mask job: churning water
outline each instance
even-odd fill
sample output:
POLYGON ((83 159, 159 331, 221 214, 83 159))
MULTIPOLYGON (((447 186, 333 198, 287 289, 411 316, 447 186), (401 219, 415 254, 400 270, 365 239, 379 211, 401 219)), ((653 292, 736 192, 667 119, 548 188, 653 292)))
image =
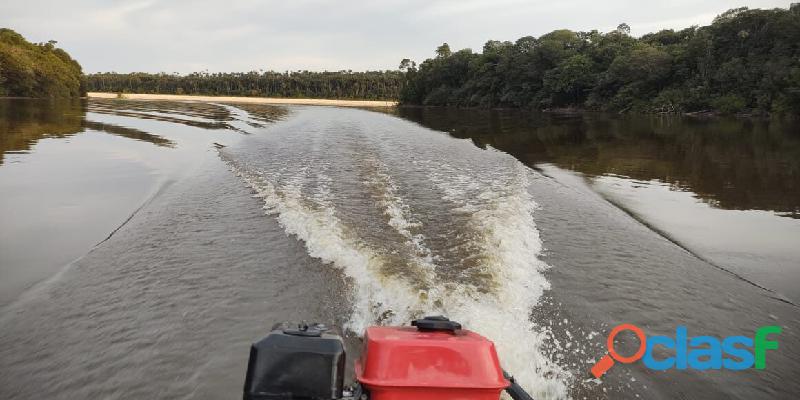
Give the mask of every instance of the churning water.
POLYGON ((544 333, 527 317, 549 285, 542 273, 548 266, 538 259, 542 246, 533 217, 536 205, 529 191, 530 181, 540 177, 511 156, 497 151, 484 151, 465 141, 434 133, 406 121, 364 111, 329 109, 299 110, 291 120, 241 150, 222 151, 223 157, 264 202, 268 214, 274 215, 287 232, 303 241, 310 255, 341 270, 352 283, 350 297, 354 308, 346 327, 355 333, 376 322, 399 325, 427 314, 445 314, 495 339, 508 369, 519 372, 523 382, 545 395, 565 396, 565 371, 540 354, 544 333))

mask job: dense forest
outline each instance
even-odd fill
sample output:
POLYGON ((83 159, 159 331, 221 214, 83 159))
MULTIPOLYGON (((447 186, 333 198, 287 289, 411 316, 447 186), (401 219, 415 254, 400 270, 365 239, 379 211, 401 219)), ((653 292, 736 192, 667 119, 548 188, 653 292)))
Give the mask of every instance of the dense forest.
POLYGON ((514 42, 488 41, 480 54, 468 49, 452 52, 446 43, 436 49, 436 56, 417 65, 406 58, 399 67, 406 73, 400 100, 403 104, 478 107, 504 107, 541 109, 576 108, 622 112, 693 112, 713 110, 725 113, 751 112, 758 113, 800 113, 800 4, 795 3, 788 9, 765 10, 741 8, 730 10, 718 16, 711 25, 680 30, 664 30, 637 38, 631 36, 629 27, 624 23, 610 33, 557 30, 537 38, 528 36, 514 42))
POLYGON ((402 104, 493 108, 549 109, 570 108, 620 112, 696 112, 800 114, 800 4, 794 3, 787 9, 732 9, 718 16, 710 26, 660 31, 637 38, 630 35, 630 28, 624 23, 611 32, 558 30, 538 37, 526 36, 514 42, 489 40, 480 53, 465 49, 453 52, 446 43, 436 48, 436 56, 419 64, 407 59, 402 60, 399 71, 280 72, 214 73, 201 72, 184 75, 159 73, 100 73, 83 76, 80 65, 53 42, 34 44, 10 29, 0 29, 0 96, 53 97, 79 96, 88 91, 113 92, 356 99, 399 99, 402 104))
POLYGON ((370 99, 381 100, 398 98, 403 80, 403 74, 398 71, 378 71, 356 72, 349 71, 329 72, 316 72, 302 71, 281 73, 272 71, 262 72, 253 72, 244 73, 192 73, 187 75, 136 73, 127 74, 111 73, 91 74, 87 76, 89 91, 110 92, 180 94, 246 96, 323 98, 336 99, 370 99))
POLYGON ((85 79, 80 65, 74 60, 62 49, 55 47, 56 41, 51 41, 44 43, 30 43, 21 35, 10 29, 0 28, 0 96, 37 97, 63 98, 68 97, 78 97, 86 94, 85 79))

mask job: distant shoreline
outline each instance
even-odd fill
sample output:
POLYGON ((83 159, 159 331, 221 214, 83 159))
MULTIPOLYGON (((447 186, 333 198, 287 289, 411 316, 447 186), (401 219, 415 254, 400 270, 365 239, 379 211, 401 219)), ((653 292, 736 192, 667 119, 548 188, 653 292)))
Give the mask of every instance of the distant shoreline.
MULTIPOLYGON (((254 97, 220 96, 184 95, 154 94, 123 93, 121 98, 132 100, 166 100, 189 101, 218 102, 252 103, 255 104, 283 104, 306 105, 317 105, 351 107, 393 107, 397 105, 397 101, 359 100, 323 99, 295 98, 276 98, 254 97)), ((119 98, 117 93, 91 92, 87 93, 87 98, 95 98, 114 99, 119 98)))

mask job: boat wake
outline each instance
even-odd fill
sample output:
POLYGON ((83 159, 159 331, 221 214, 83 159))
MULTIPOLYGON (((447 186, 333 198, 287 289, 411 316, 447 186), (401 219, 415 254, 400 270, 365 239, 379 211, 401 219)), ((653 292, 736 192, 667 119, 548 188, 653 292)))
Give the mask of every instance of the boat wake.
POLYGON ((529 317, 549 284, 542 273, 549 267, 538 258, 542 246, 533 216, 537 206, 529 191, 530 179, 537 179, 536 173, 503 152, 479 150, 470 143, 430 131, 401 120, 354 110, 314 111, 315 120, 305 118, 302 108, 291 120, 276 125, 240 149, 222 149, 219 154, 264 203, 266 213, 275 217, 287 232, 303 242, 309 254, 342 271, 351 285, 352 314, 346 328, 358 334, 371 324, 401 325, 425 315, 444 314, 494 340, 505 368, 514 373, 520 383, 537 398, 566 398, 571 374, 544 355, 542 347, 550 331, 529 317))

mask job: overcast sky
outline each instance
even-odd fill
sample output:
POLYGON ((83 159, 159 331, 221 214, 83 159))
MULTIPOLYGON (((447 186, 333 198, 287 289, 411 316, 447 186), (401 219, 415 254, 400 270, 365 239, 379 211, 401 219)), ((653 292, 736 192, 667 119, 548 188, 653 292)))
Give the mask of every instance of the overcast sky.
POLYGON ((791 1, 747 0, 671 0, 667 1, 623 0, 586 1, 568 0, 531 1, 509 0, 474 0, 344 1, 292 0, 272 1, 238 0, 214 1, 196 0, 0 0, 0 26, 14 29, 32 41, 55 40, 81 63, 85 72, 165 72, 278 70, 362 70, 395 69, 403 57, 420 61, 432 56, 437 45, 447 41, 453 50, 469 47, 479 51, 487 39, 512 40, 528 35, 538 36, 559 28, 609 31, 624 21, 631 26, 632 34, 637 35, 665 28, 679 28, 710 23, 715 16, 728 9, 743 6, 758 8, 788 7, 791 1))

